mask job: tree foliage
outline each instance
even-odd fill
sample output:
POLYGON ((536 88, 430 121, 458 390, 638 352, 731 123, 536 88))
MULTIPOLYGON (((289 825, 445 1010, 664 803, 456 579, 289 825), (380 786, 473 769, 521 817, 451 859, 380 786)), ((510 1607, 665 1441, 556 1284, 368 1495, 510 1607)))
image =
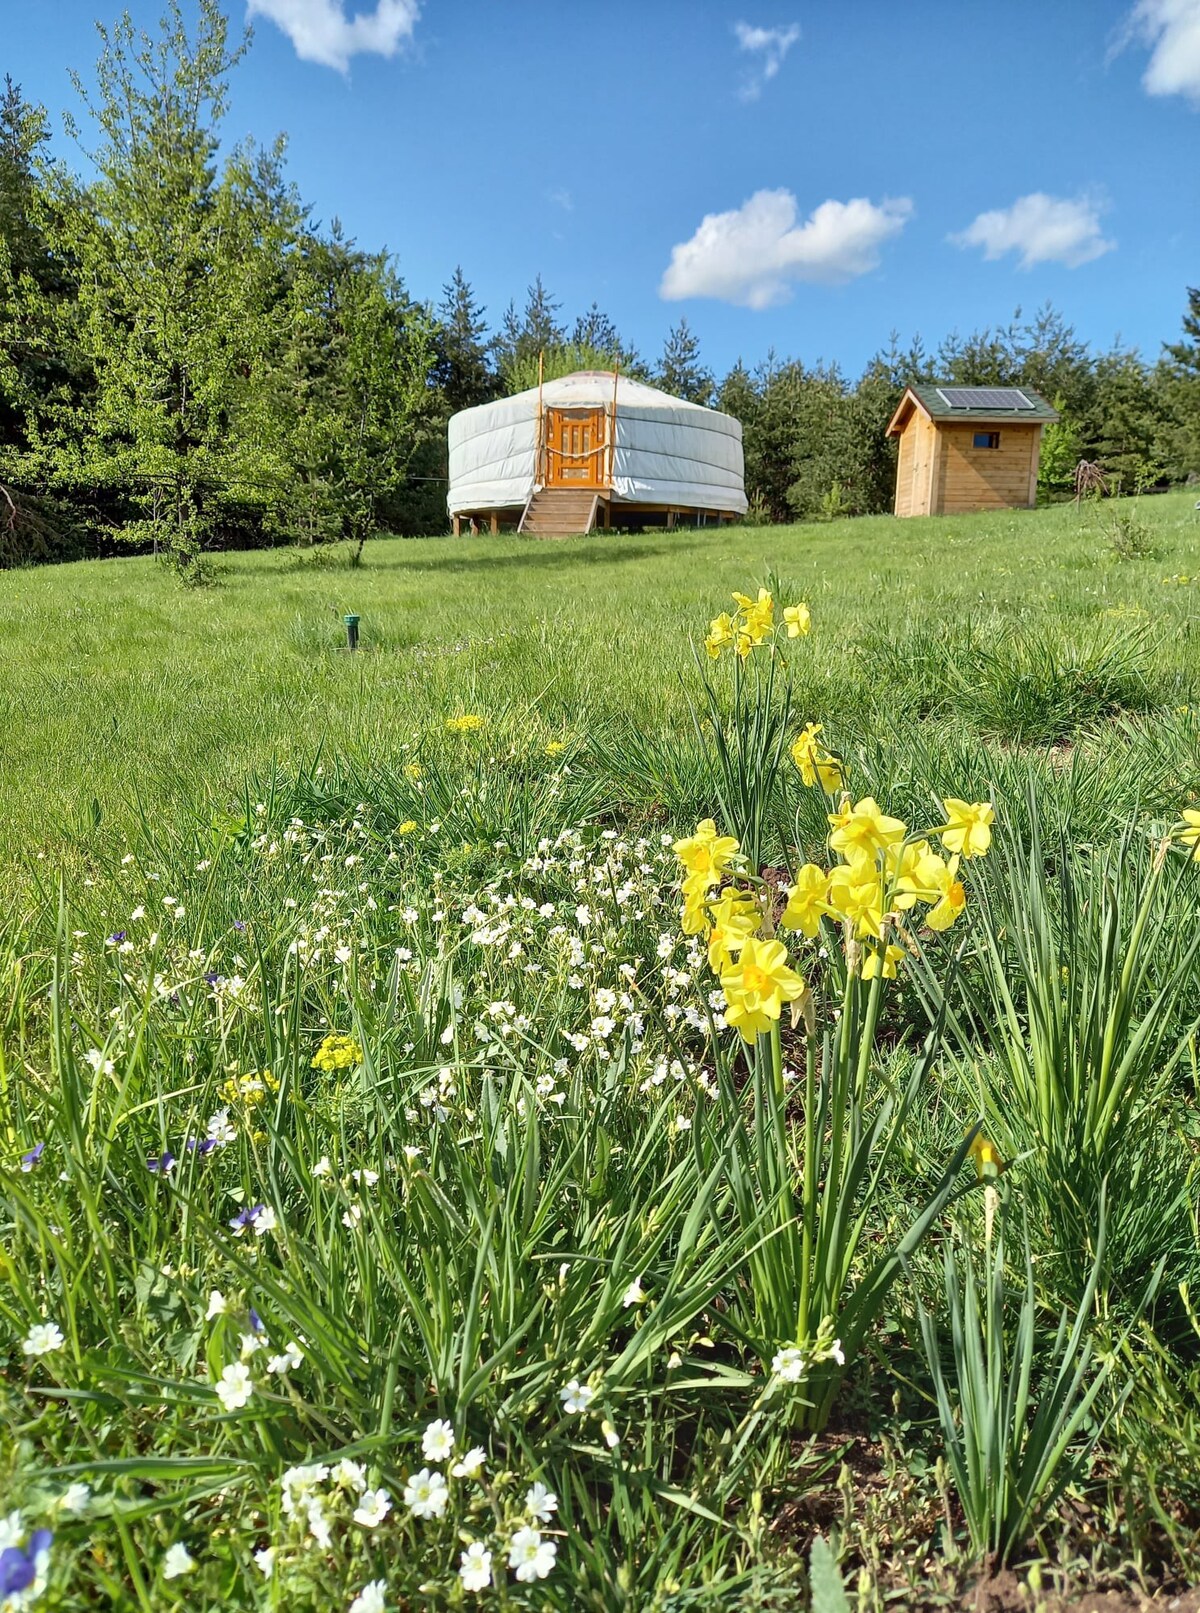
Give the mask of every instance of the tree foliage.
POLYGON ((231 77, 249 41, 233 38, 219 0, 171 0, 156 33, 141 33, 126 17, 102 33, 94 90, 75 80, 85 116, 67 125, 86 157, 78 173, 50 158, 48 116, 5 80, 0 115, 0 564, 86 553, 121 542, 151 542, 190 578, 202 577, 207 549, 239 543, 349 539, 357 556, 370 532, 445 530, 446 422, 452 413, 581 369, 614 370, 735 416, 742 423, 746 485, 754 519, 810 519, 891 509, 896 452, 885 426, 910 382, 1027 386, 1054 400, 1063 418, 1045 432, 1040 485, 1044 497, 1065 495, 1080 457, 1098 461, 1112 483, 1127 492, 1200 473, 1200 289, 1188 290, 1181 335, 1154 364, 1124 347, 1096 354, 1054 307, 941 341, 932 351, 892 335, 859 375, 771 352, 757 365, 739 361, 718 381, 686 317, 667 333, 658 361, 649 366, 596 301, 571 320, 539 274, 494 330, 461 265, 453 270, 436 311, 413 300, 388 255, 355 246, 336 225, 319 229, 285 174, 285 141, 229 147, 221 140, 231 77))

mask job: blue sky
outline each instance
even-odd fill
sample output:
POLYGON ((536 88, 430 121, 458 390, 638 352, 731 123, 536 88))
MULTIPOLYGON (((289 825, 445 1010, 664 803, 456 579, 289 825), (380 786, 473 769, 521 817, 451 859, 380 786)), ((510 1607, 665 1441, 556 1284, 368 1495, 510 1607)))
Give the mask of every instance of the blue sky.
MULTIPOLYGON (((1152 355, 1179 332, 1186 285, 1200 283, 1200 0, 806 0, 604 0, 252 0, 255 43, 235 77, 228 136, 289 134, 291 175, 319 218, 337 217, 364 246, 387 245, 414 295, 433 299, 459 262, 494 320, 539 271, 569 316, 596 300, 644 355, 656 356, 667 328, 685 313, 714 369, 767 354, 835 360, 853 373, 894 330, 933 342, 1053 301, 1088 340, 1103 347, 1118 337, 1152 355)), ((97 50, 92 20, 115 15, 119 0, 0 0, 3 67, 55 115, 74 103, 66 69, 89 73, 97 50)), ((135 22, 153 25, 160 0, 129 0, 135 22)), ((247 0, 229 0, 234 23, 245 21, 247 0)))

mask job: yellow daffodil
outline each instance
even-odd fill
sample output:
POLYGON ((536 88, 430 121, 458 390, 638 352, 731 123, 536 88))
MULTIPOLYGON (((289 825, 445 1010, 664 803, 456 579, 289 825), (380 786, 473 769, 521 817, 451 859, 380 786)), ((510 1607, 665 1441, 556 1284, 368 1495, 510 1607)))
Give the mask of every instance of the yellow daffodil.
POLYGON ((967 858, 984 856, 990 847, 994 812, 991 803, 968 803, 955 797, 942 801, 948 819, 946 825, 939 833, 947 850, 967 858))
POLYGON ((811 939, 818 934, 821 915, 828 912, 829 874, 814 864, 806 864, 798 871, 795 884, 789 890, 787 904, 780 920, 782 927, 800 931, 811 939))
POLYGON ((722 972, 720 978, 727 1004, 725 1016, 727 1023, 736 1028, 745 1041, 752 1044, 757 1036, 768 1032, 781 1015, 783 1004, 799 998, 805 990, 804 979, 790 967, 786 949, 778 940, 745 940, 736 963, 730 963, 722 972))
POLYGON ((864 955, 862 966, 862 979, 870 980, 882 973, 883 978, 888 979, 896 978, 898 965, 905 956, 904 949, 897 945, 889 944, 881 950, 877 947, 867 950, 864 955))
POLYGON ((1181 844, 1190 848, 1193 860, 1200 862, 1200 810, 1190 809, 1183 809, 1181 815, 1183 826, 1175 831, 1175 837, 1181 844))
POLYGON ((993 1143, 981 1132, 977 1132, 970 1146, 970 1154, 975 1164, 977 1176, 980 1180, 993 1179, 1001 1174, 1005 1167, 1003 1159, 993 1143))
POLYGON ((835 867, 830 875, 828 900, 830 909, 852 926, 858 939, 881 936, 884 914, 884 900, 881 876, 871 856, 861 856, 852 861, 835 867))
POLYGON ((774 628, 774 602, 771 594, 766 588, 760 588, 757 600, 753 601, 743 594, 736 593, 732 596, 739 609, 742 630, 754 646, 760 644, 774 628))
POLYGON ((942 864, 940 859, 935 859, 938 865, 934 880, 934 887, 937 892, 937 899, 928 912, 925 921, 930 928, 936 931, 944 931, 954 923, 965 907, 966 897, 964 886, 957 876, 959 857, 955 854, 947 864, 942 864))
POLYGON ((702 872, 687 876, 682 883, 683 905, 681 911, 681 930, 686 935, 698 935, 706 932, 709 926, 709 918, 707 902, 709 890, 716 881, 714 877, 702 872))
POLYGON ((709 908, 711 927, 708 942, 708 963, 714 973, 720 974, 738 954, 748 939, 754 935, 761 922, 762 914, 754 900, 736 890, 728 889, 709 908))
POLYGON ((832 794, 845 782, 842 764, 825 750, 818 737, 822 731, 822 724, 809 723, 791 746, 791 755, 800 771, 804 784, 809 787, 819 782, 825 793, 832 794))
POLYGON ((718 835, 714 819, 705 819, 700 822, 692 836, 675 841, 672 849, 689 876, 701 877, 708 886, 717 883, 741 848, 735 837, 718 835))
POLYGON ((710 659, 717 659, 723 647, 733 642, 733 622, 729 613, 723 612, 711 621, 709 633, 704 642, 706 651, 710 659))
POLYGON ((873 797, 867 797, 852 806, 848 802, 835 814, 828 814, 831 826, 830 843, 832 848, 846 855, 858 853, 871 853, 903 841, 907 832, 903 821, 884 815, 873 797))
POLYGON ((787 635, 789 639, 807 635, 811 627, 811 620, 809 608, 805 602, 784 608, 783 615, 787 630, 787 635))
POLYGON ((917 900, 935 901, 941 888, 939 881, 945 865, 926 840, 906 845, 889 847, 885 855, 885 868, 894 888, 893 905, 901 910, 910 910, 917 900))

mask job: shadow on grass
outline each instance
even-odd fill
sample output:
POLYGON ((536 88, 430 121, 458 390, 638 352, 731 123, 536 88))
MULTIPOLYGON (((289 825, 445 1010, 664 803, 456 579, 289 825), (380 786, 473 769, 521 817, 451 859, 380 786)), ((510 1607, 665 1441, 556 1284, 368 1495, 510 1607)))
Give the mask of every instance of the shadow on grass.
POLYGON ((361 567, 354 568, 344 565, 296 564, 285 568, 276 561, 268 563, 242 562, 236 566, 236 575, 273 574, 303 575, 307 573, 322 577, 368 577, 374 572, 454 573, 477 570, 520 569, 540 570, 579 566, 610 565, 616 562, 656 558, 667 553, 672 545, 617 538, 589 538, 544 541, 534 538, 501 541, 518 541, 523 545, 521 553, 464 554, 449 548, 456 540, 446 539, 448 553, 432 558, 406 556, 402 551, 405 540, 396 540, 385 550, 381 547, 372 554, 369 548, 361 567))

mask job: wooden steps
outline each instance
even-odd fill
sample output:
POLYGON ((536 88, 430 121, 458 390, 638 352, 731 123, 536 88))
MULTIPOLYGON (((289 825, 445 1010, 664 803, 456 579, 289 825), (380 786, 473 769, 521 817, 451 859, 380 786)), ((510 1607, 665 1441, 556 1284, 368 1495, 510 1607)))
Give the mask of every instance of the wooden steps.
POLYGON ((541 489, 532 495, 523 513, 518 531, 526 534, 543 537, 562 536, 588 533, 594 525, 599 498, 594 490, 556 487, 541 489))

